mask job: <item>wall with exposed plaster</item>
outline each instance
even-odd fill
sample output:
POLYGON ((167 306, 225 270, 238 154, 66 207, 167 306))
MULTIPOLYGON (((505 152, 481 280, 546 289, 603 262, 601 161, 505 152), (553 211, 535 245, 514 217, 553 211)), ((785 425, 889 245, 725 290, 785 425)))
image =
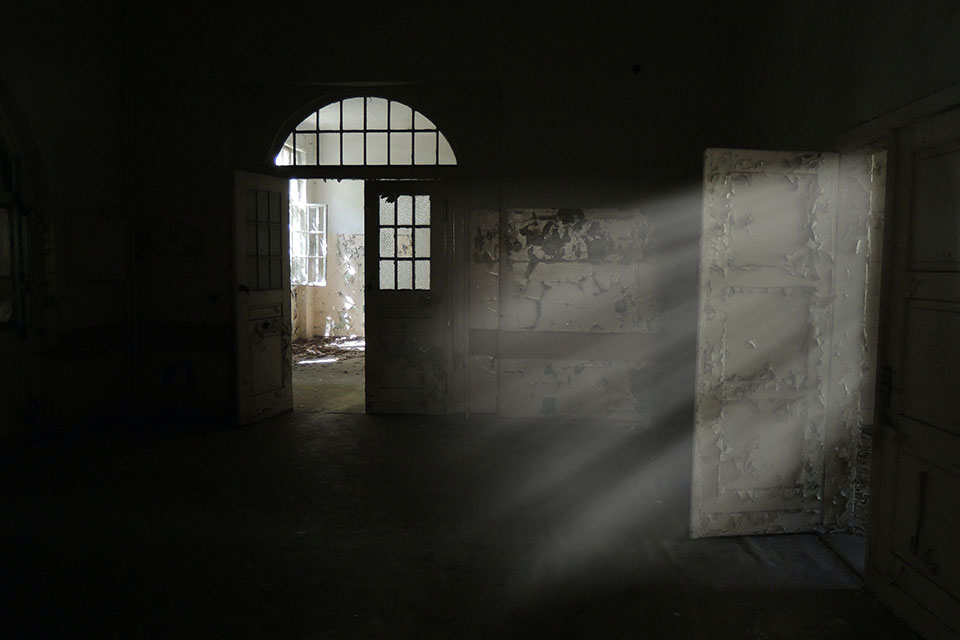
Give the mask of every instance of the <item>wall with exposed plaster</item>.
POLYGON ((305 285, 295 285, 291 286, 292 306, 292 330, 294 339, 307 339, 323 336, 364 336, 363 282, 364 234, 336 234, 331 237, 327 258, 327 282, 325 286, 305 285))
POLYGON ((471 298, 470 309, 471 347, 470 370, 471 409, 511 416, 588 416, 595 419, 638 420, 653 413, 650 366, 654 351, 651 338, 662 332, 666 294, 651 247, 655 233, 650 218, 638 209, 513 209, 474 212, 471 223, 471 298))
POLYGON ((650 203, 699 186, 703 148, 720 146, 828 150, 842 131, 959 82, 956 28, 960 7, 945 0, 910 4, 851 1, 830 8, 778 0, 738 11, 716 3, 674 3, 653 14, 636 3, 595 3, 581 12, 543 11, 542 7, 450 5, 419 12, 400 4, 360 18, 349 5, 326 6, 322 17, 264 3, 225 22, 213 7, 190 6, 190 15, 140 2, 121 12, 98 6, 80 11, 67 2, 11 7, 10 22, 19 25, 1 45, 2 112, 17 104, 37 152, 33 168, 39 192, 33 217, 40 231, 33 273, 35 342, 4 344, 2 355, 18 364, 2 373, 5 420, 111 396, 124 396, 146 414, 168 411, 228 416, 235 400, 233 201, 234 169, 269 174, 277 136, 295 114, 313 101, 376 88, 423 109, 445 130, 464 160, 462 170, 486 205, 466 215, 483 228, 465 240, 492 241, 499 253, 457 262, 455 295, 472 294, 453 321, 470 329, 464 368, 471 408, 522 415, 594 411, 597 405, 586 393, 606 399, 602 415, 639 415, 674 385, 691 397, 697 286, 683 266, 696 264, 699 204, 681 203, 663 212, 676 232, 667 243, 647 209, 650 203), (386 31, 419 16, 403 48, 372 41, 357 49, 355 35, 365 29, 386 31), (324 35, 330 51, 353 51, 332 67, 313 39, 290 39, 290 34, 331 24, 344 26, 324 35), (124 256, 110 282, 87 270, 105 255, 124 256), (113 365, 87 360, 100 344, 113 365), (26 381, 49 363, 64 372, 26 381), (583 211, 581 223, 567 222, 561 208, 583 211), (589 244, 611 245, 602 260, 589 244), (121 389, 135 379, 135 395, 121 389), (77 397, 54 403, 65 392, 77 397))
POLYGON ((291 290, 292 335, 294 339, 307 339, 324 336, 364 336, 364 299, 363 294, 364 272, 363 182, 358 180, 337 181, 331 180, 307 180, 307 202, 327 205, 326 285, 292 285, 291 290))

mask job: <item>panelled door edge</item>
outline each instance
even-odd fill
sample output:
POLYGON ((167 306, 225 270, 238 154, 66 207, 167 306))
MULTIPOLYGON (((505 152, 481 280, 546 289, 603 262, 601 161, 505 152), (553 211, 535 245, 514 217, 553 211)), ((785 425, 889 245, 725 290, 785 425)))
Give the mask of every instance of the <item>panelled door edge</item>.
POLYGON ((236 171, 235 178, 235 271, 236 417, 240 425, 292 410, 291 327, 291 301, 290 296, 288 183, 287 179, 236 171))
POLYGON ((368 412, 436 414, 445 412, 448 369, 448 303, 446 293, 449 271, 449 250, 446 231, 447 209, 443 184, 437 181, 368 181, 365 185, 366 285, 366 404, 368 412))

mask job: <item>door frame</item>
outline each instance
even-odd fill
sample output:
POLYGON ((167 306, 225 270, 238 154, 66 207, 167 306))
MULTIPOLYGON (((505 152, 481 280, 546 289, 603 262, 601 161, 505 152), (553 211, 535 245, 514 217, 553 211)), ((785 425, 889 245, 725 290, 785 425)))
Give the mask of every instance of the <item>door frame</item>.
MULTIPOLYGON (((897 188, 902 180, 897 168, 904 162, 903 153, 915 151, 901 147, 901 134, 924 121, 952 112, 960 112, 960 84, 956 84, 919 100, 885 113, 838 136, 838 147, 841 151, 865 148, 871 149, 884 148, 887 153, 887 174, 883 236, 878 337, 878 367, 883 360, 902 362, 904 345, 891 340, 900 335, 900 326, 906 319, 900 315, 905 309, 895 299, 904 292, 894 272, 899 260, 907 261, 907 257, 896 255, 897 234, 902 235, 911 223, 913 191, 911 184, 909 198, 897 188)), ((890 424, 893 412, 892 381, 878 372, 876 383, 875 429, 872 455, 870 484, 871 498, 867 527, 866 572, 866 588, 917 630, 932 637, 954 637, 941 620, 898 589, 893 576, 885 575, 883 568, 887 563, 883 556, 885 549, 892 549, 891 531, 880 528, 885 516, 888 520, 895 505, 895 493, 884 485, 895 486, 896 478, 888 476, 884 469, 895 469, 888 459, 896 454, 897 440, 902 437, 890 424)))
MULTIPOLYGON (((956 637, 944 620, 921 603, 933 599, 943 607, 948 598, 929 584, 915 571, 907 568, 907 559, 898 559, 895 524, 899 519, 897 498, 901 489, 899 461, 904 448, 928 446, 919 444, 927 439, 916 428, 920 423, 901 413, 903 398, 902 387, 905 373, 907 328, 911 294, 910 274, 917 271, 911 262, 917 185, 914 179, 914 158, 960 140, 960 100, 950 108, 903 121, 886 133, 896 153, 888 158, 890 169, 881 291, 879 364, 885 365, 880 371, 877 382, 876 432, 872 459, 870 520, 868 527, 866 578, 869 590, 925 637, 956 637), (928 125, 945 127, 938 142, 922 140, 918 143, 915 137, 928 125)), ((948 452, 956 445, 956 435, 937 441, 939 451, 948 452)), ((958 611, 948 607, 956 625, 958 611)), ((936 437, 937 429, 928 427, 936 437)))
MULTIPOLYGON (((462 173, 461 164, 453 165, 332 166, 281 166, 271 165, 257 172, 287 180, 361 180, 365 185, 370 182, 399 181, 442 183, 447 206, 444 231, 447 235, 449 250, 447 264, 449 268, 446 300, 443 317, 446 372, 445 396, 443 402, 444 413, 456 412, 467 406, 465 371, 453 370, 454 351, 467 352, 468 332, 462 329, 457 318, 466 318, 469 304, 468 289, 459 282, 467 272, 465 260, 470 254, 458 244, 465 242, 465 216, 461 215, 461 201, 464 195, 461 180, 457 179, 462 173), (462 289, 464 294, 456 293, 462 289)), ((289 225, 283 229, 285 247, 289 247, 289 225)), ((364 305, 369 293, 364 282, 364 305)), ((367 228, 364 220, 364 233, 366 237, 367 228)), ((234 339, 235 343, 240 339, 238 334, 234 339)), ((340 99, 332 96, 330 100, 340 99)))

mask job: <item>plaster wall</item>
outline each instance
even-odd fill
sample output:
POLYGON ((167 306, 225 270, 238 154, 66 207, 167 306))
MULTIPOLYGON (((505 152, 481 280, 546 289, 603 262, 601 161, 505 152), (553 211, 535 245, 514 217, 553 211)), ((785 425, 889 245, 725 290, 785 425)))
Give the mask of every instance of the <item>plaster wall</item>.
POLYGON ((327 250, 326 285, 292 285, 292 329, 294 339, 308 339, 320 336, 364 336, 364 233, 363 208, 364 188, 363 181, 307 180, 307 196, 310 203, 327 204, 327 250))
POLYGON ((0 331, 0 446, 9 438, 30 437, 48 428, 87 422, 126 411, 129 390, 131 318, 130 309, 129 217, 125 205, 124 169, 118 161, 123 155, 124 115, 121 82, 123 64, 121 18, 109 5, 37 4, 7 3, 0 12, 7 31, 0 41, 0 136, 12 149, 22 180, 21 204, 29 233, 26 273, 28 280, 28 317, 26 334, 13 329, 0 331))
POLYGON ((517 209, 498 211, 474 211, 471 217, 470 314, 470 347, 469 370, 471 411, 522 417, 573 416, 647 423, 670 412, 687 391, 677 386, 677 375, 687 374, 673 353, 683 330, 669 325, 686 313, 670 293, 682 280, 664 275, 674 270, 676 257, 663 254, 672 232, 663 226, 654 209, 517 209))
MULTIPOLYGON (((577 368, 582 348, 624 350, 610 361, 621 362, 569 397, 611 379, 610 388, 625 389, 629 379, 656 381, 655 389, 693 389, 694 340, 699 194, 703 148, 716 146, 824 150, 843 130, 959 81, 956 2, 846 2, 827 8, 778 0, 762 4, 674 3, 655 12, 634 3, 599 3, 575 12, 524 6, 456 4, 423 11, 401 4, 363 13, 335 4, 314 15, 283 1, 248 8, 225 19, 214 6, 33 2, 5 9, 4 22, 15 26, 1 44, 0 77, 31 131, 41 173, 37 195, 36 331, 47 337, 3 352, 18 363, 6 370, 4 412, 28 400, 39 412, 60 411, 60 397, 97 405, 119 387, 103 373, 129 380, 130 368, 81 355, 86 349, 125 349, 135 332, 137 405, 143 410, 227 415, 234 405, 232 246, 233 170, 270 172, 275 140, 291 116, 314 100, 365 83, 424 110, 452 140, 471 183, 471 201, 462 210, 465 218, 497 216, 499 242, 507 243, 513 227, 544 233, 547 223, 533 211, 556 211, 553 228, 561 229, 560 210, 581 210, 619 237, 624 219, 590 212, 636 210, 656 222, 647 233, 658 256, 650 277, 647 258, 523 260, 503 249, 493 262, 463 259, 465 290, 480 292, 462 304, 470 348, 457 365, 467 372, 470 403, 500 406, 504 372, 535 362, 547 390, 554 384, 544 362, 577 368), (109 277, 88 270, 132 235, 133 259, 106 267, 109 277), (29 382, 44 358, 75 363, 62 375, 29 382), (356 44, 365 33, 406 33, 402 47, 389 40, 356 44), (135 281, 134 315, 125 313, 124 277, 135 281), (289 37, 306 29, 326 33, 322 41, 289 37)), ((539 395, 505 403, 518 414, 548 411, 539 395)), ((629 415, 629 401, 622 391, 609 415, 629 415)), ((589 367, 571 379, 600 371, 589 367)))

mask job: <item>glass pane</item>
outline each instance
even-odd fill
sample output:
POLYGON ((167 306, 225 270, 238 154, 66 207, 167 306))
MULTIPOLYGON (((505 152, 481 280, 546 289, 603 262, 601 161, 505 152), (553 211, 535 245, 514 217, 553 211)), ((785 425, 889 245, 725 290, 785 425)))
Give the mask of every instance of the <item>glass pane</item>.
POLYGON ((309 214, 308 218, 309 222, 309 232, 315 232, 319 231, 319 219, 318 212, 316 207, 309 207, 309 214))
POLYGON ((245 218, 249 221, 256 221, 257 201, 257 192, 253 189, 246 189, 244 198, 245 206, 245 218))
POLYGON ((387 165, 387 133, 368 133, 366 144, 366 161, 368 165, 387 165))
POLYGON ((264 222, 268 221, 268 192, 263 190, 256 190, 256 220, 264 222))
POLYGON ((269 255, 269 225, 265 223, 257 223, 257 250, 258 255, 265 256, 269 255))
POLYGON ((254 290, 258 288, 258 281, 257 270, 258 258, 254 256, 247 258, 247 263, 246 286, 254 290))
POLYGON ((290 208, 289 221, 291 234, 302 229, 303 218, 302 213, 304 209, 300 206, 291 204, 290 208))
POLYGON ((290 134, 287 138, 283 146, 278 153, 275 160, 275 164, 279 166, 288 166, 293 164, 291 151, 293 144, 293 134, 290 134))
POLYGON ((412 156, 412 134, 408 133, 390 133, 390 165, 407 165, 411 164, 412 156))
POLYGON ((317 129, 317 112, 312 112, 295 128, 299 131, 306 130, 312 131, 317 129))
POLYGON ((340 104, 339 101, 323 107, 319 112, 320 126, 318 127, 322 130, 338 130, 340 127, 340 119, 339 110, 340 104))
POLYGON ((367 129, 387 129, 387 100, 380 98, 371 97, 367 99, 367 129))
POLYGON ((282 239, 281 226, 277 224, 270 224, 270 256, 280 256, 282 252, 282 239))
POLYGON ((309 234, 308 245, 308 251, 307 255, 311 257, 315 257, 319 255, 319 243, 317 234, 309 234))
POLYGON ((318 237, 319 253, 318 255, 322 258, 327 255, 327 250, 326 235, 321 233, 318 237))
POLYGON ((299 263, 301 259, 297 257, 291 256, 291 263, 290 270, 291 284, 299 284, 299 263))
POLYGON ((272 223, 279 223, 281 220, 281 213, 280 209, 281 201, 281 193, 276 191, 269 191, 269 203, 268 207, 269 213, 269 221, 272 223))
POLYGON ((394 257, 395 255, 394 228, 380 228, 380 257, 394 257))
POLYGON ((394 130, 401 129, 412 129, 412 110, 407 106, 401 103, 395 102, 390 102, 390 128, 394 130))
POLYGON ((326 228, 326 212, 327 208, 326 205, 313 205, 316 211, 315 215, 317 220, 317 230, 321 232, 325 232, 326 228))
POLYGON ((394 260, 380 260, 379 275, 380 289, 395 289, 394 260))
POLYGON ((307 281, 307 262, 306 258, 297 258, 297 265, 298 281, 305 284, 307 281))
POLYGON ((397 229, 397 257, 408 258, 413 257, 413 242, 412 229, 409 227, 401 227, 397 229))
POLYGON ((336 133, 320 133, 320 164, 325 165, 336 165, 340 164, 340 134, 336 133))
POLYGON ((307 280, 309 284, 313 284, 317 282, 317 274, 319 265, 317 258, 308 258, 307 263, 308 267, 307 280))
POLYGON ((351 98, 343 101, 343 110, 342 114, 343 122, 343 130, 351 129, 358 130, 363 130, 363 120, 364 98, 351 98))
POLYGON ((415 231, 415 257, 430 258, 430 228, 417 228, 415 231))
POLYGON ((406 260, 408 261, 398 261, 397 266, 397 289, 413 289, 412 261, 406 260))
POLYGON ((415 198, 415 224, 420 225, 430 225, 430 197, 427 195, 417 195, 415 198))
POLYGON ((257 271, 257 289, 262 290, 267 290, 270 286, 270 258, 266 257, 258 258, 257 271))
POLYGON ((422 114, 418 112, 415 112, 414 119, 414 128, 418 130, 435 130, 436 126, 427 118, 422 114))
POLYGON ((397 216, 397 224, 408 225, 413 224, 413 201, 412 196, 406 195, 400 195, 397 200, 397 207, 398 211, 397 216))
POLYGON ((345 165, 363 165, 363 133, 345 133, 343 136, 343 154, 342 163, 345 165))
POLYGON ((439 135, 439 165, 456 165, 457 161, 453 151, 449 143, 441 132, 439 135))
POLYGON ((415 164, 421 165, 425 164, 436 165, 437 151, 437 133, 434 132, 424 133, 419 132, 415 134, 414 146, 415 152, 415 164))
MULTIPOLYGON (((292 257, 299 255, 298 250, 298 238, 301 233, 291 228, 289 241, 290 241, 289 251, 289 255, 292 257)), ((293 263, 291 261, 291 269, 293 263)))
POLYGON ((415 277, 416 289, 426 290, 430 289, 430 264, 428 260, 415 260, 415 277))
POLYGON ((390 225, 394 224, 394 217, 395 203, 388 201, 385 197, 380 197, 380 225, 390 225))
POLYGON ((317 143, 316 134, 312 133, 295 133, 295 165, 317 165, 317 143))
POLYGON ((278 289, 282 288, 282 259, 278 257, 270 259, 270 289, 278 289))

